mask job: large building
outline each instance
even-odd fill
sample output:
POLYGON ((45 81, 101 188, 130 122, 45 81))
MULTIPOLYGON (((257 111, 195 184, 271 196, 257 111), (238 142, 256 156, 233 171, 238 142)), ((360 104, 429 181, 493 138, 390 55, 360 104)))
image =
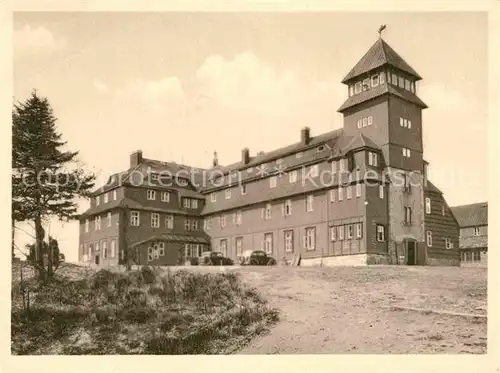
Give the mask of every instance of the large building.
POLYGON ((80 259, 97 263, 123 263, 128 257, 140 264, 180 264, 206 250, 218 251, 235 260, 245 250, 264 250, 278 260, 289 259, 300 253, 301 265, 386 264, 430 265, 460 265, 458 225, 440 190, 427 180, 427 163, 423 158, 422 112, 427 106, 418 96, 419 74, 380 37, 342 81, 346 88, 346 100, 338 110, 344 117, 343 128, 315 136, 306 128, 302 129, 297 142, 276 150, 251 156, 249 149, 242 149, 240 162, 227 166, 218 165, 215 158, 212 169, 201 170, 175 164, 143 159, 140 151, 132 155, 129 170, 118 174, 103 188, 96 192, 89 209, 82 216, 80 223, 80 259), (171 177, 180 171, 184 177, 171 177))
POLYGON ((461 266, 472 266, 487 267, 488 241, 488 204, 485 202, 452 207, 452 210, 457 220, 460 227, 460 236, 459 245, 461 256, 461 266))

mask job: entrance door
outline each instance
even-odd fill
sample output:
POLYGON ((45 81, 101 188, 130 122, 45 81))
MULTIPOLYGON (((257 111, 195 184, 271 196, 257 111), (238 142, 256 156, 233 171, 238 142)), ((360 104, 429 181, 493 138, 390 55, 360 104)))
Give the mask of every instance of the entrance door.
POLYGON ((100 259, 99 255, 96 255, 95 258, 95 264, 98 265, 99 265, 100 259))
POLYGON ((407 241, 407 265, 416 265, 416 242, 411 240, 407 241))

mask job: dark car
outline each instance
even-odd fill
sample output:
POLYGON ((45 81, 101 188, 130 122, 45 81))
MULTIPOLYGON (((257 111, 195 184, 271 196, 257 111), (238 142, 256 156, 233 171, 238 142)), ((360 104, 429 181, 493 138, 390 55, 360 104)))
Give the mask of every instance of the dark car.
POLYGON ((230 259, 224 256, 222 253, 218 252, 209 251, 207 252, 202 253, 202 255, 199 259, 199 264, 202 265, 232 265, 233 261, 230 259))
POLYGON ((248 250, 243 252, 241 256, 239 256, 239 261, 241 265, 272 265, 276 264, 276 261, 264 251, 260 250, 248 250))

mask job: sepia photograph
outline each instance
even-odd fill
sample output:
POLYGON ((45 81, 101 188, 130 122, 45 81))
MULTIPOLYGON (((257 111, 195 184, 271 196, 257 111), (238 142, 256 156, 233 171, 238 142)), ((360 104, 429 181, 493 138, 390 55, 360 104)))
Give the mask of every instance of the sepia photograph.
POLYGON ((10 355, 341 355, 485 355, 490 352, 488 333, 488 265, 488 212, 489 18, 487 12, 295 11, 196 12, 178 11, 15 11, 12 16, 12 111, 10 355))

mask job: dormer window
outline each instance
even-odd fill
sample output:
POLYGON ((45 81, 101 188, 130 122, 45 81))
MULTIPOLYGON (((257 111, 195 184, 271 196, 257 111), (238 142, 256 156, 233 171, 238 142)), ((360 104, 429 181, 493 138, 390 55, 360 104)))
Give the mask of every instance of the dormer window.
POLYGON ((348 93, 349 91, 348 95, 349 93, 349 97, 354 95, 354 87, 355 86, 351 85, 349 87, 348 93))
POLYGON ((372 87, 375 87, 379 85, 379 75, 375 75, 371 77, 371 83, 372 87))
POLYGON ((410 91, 413 93, 415 93, 415 84, 412 80, 410 83, 410 91))
POLYGON ((392 73, 391 84, 392 82, 392 84, 397 86, 398 82, 398 76, 394 73, 392 73))
POLYGON ((363 80, 363 85, 362 90, 365 91, 369 89, 370 85, 370 80, 371 79, 367 78, 363 80))
POLYGON ((381 72, 380 74, 379 83, 381 84, 385 83, 385 72, 381 72))
POLYGON ((357 82, 355 85, 355 88, 354 89, 356 94, 360 93, 362 89, 362 87, 361 82, 357 82))
POLYGON ((410 89, 410 81, 407 79, 405 79, 405 89, 409 91, 410 91, 411 87, 410 89))
POLYGON ((398 79, 398 84, 400 88, 404 88, 405 84, 404 83, 405 79, 403 77, 399 76, 398 79))

